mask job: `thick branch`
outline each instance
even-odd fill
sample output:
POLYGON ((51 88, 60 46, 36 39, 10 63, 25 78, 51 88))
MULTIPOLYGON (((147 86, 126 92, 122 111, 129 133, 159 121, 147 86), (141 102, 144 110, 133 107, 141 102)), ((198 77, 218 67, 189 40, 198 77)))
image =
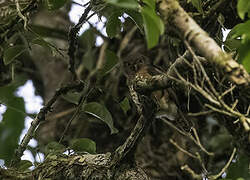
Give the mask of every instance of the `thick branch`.
POLYGON ((135 89, 138 92, 151 92, 156 90, 163 89, 170 87, 172 82, 170 78, 165 74, 160 74, 162 75, 157 75, 147 78, 143 81, 141 81, 137 82, 135 89))
POLYGON ((216 64, 221 68, 231 81, 237 84, 243 84, 248 85, 250 81, 250 77, 246 70, 243 67, 243 66, 234 61, 231 56, 223 52, 222 50, 216 43, 213 39, 209 37, 207 33, 203 30, 200 27, 184 10, 179 4, 176 0, 163 0, 159 6, 160 12, 165 22, 176 28, 179 34, 183 39, 187 40, 189 44, 190 44, 203 56, 209 61, 216 64))

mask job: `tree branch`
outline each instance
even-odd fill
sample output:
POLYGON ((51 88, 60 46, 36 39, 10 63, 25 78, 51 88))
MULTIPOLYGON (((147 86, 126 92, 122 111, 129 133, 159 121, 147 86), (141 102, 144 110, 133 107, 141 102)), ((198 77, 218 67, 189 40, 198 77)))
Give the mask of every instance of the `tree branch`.
POLYGON ((245 84, 243 85, 248 85, 250 81, 250 77, 246 70, 242 66, 232 59, 232 57, 224 52, 222 50, 216 43, 213 39, 209 37, 207 33, 203 30, 200 27, 185 11, 179 4, 176 0, 164 0, 160 2, 159 7, 160 12, 165 22, 170 24, 170 25, 175 27, 179 35, 190 44, 203 56, 209 61, 218 65, 222 69, 229 79, 235 83, 240 85, 245 84))
POLYGON ((71 90, 75 90, 80 91, 83 89, 84 85, 84 83, 80 82, 80 83, 72 85, 66 86, 67 87, 62 87, 56 91, 54 95, 48 102, 40 111, 32 122, 30 128, 29 128, 27 133, 26 133, 17 149, 15 155, 15 159, 13 159, 12 164, 13 165, 14 165, 19 162, 21 157, 27 146, 29 142, 32 138, 34 133, 38 126, 39 126, 40 122, 45 120, 45 115, 50 111, 51 111, 53 105, 59 97, 60 95, 65 94, 71 90))

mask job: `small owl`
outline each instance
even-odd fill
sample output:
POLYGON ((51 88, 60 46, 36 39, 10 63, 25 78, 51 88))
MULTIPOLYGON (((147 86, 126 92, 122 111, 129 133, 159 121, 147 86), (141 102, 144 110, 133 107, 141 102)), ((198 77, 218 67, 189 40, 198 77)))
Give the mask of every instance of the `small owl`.
MULTIPOLYGON (((157 67, 151 64, 149 58, 141 54, 135 54, 129 56, 123 61, 123 65, 125 76, 126 76, 128 81, 128 85, 135 79, 146 79, 155 75, 158 75, 164 73, 164 72, 157 67)), ((154 91, 151 95, 156 101, 159 106, 159 108, 158 115, 165 116, 170 120, 174 120, 177 115, 177 108, 176 104, 172 101, 170 100, 169 93, 165 90, 157 90, 159 91, 154 91)))
POLYGON ((141 54, 131 54, 133 55, 129 55, 123 62, 123 65, 125 76, 130 79, 131 78, 135 78, 135 76, 139 76, 147 78, 147 77, 155 75, 162 73, 161 71, 151 64, 149 58, 141 54))

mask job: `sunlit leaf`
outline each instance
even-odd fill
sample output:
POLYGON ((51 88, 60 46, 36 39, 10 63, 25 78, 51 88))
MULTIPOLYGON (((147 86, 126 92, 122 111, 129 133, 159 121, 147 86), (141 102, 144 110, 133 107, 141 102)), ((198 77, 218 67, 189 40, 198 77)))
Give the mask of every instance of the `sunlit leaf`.
POLYGON ((238 59, 239 61, 249 73, 250 71, 250 33, 249 28, 250 30, 250 20, 249 20, 244 23, 241 23, 235 26, 229 33, 226 40, 227 43, 231 41, 235 42, 234 43, 233 45, 234 45, 239 55, 238 59), (239 44, 238 42, 240 41, 241 43, 239 44))
POLYGON ((19 56, 25 51, 26 51, 26 47, 22 45, 15 45, 17 46, 10 47, 4 51, 3 60, 5 65, 6 65, 10 64, 13 60, 19 56))
POLYGON ((246 43, 245 43, 240 46, 238 50, 239 54, 239 61, 244 67, 247 71, 248 72, 250 73, 250 41, 246 43))
POLYGON ((155 0, 142 0, 143 2, 153 10, 155 10, 155 0))
POLYGON ((64 6, 64 4, 68 1, 66 0, 43 0, 43 2, 48 10, 55 10, 60 8, 64 6))
POLYGON ((147 6, 144 6, 141 10, 142 15, 144 23, 144 27, 147 43, 148 50, 149 49, 153 47, 158 44, 158 42, 160 35, 164 33, 164 25, 162 21, 158 15, 156 14, 154 10, 147 6))
POLYGON ((84 106, 83 107, 83 111, 101 120, 106 123, 109 127, 111 131, 111 134, 117 133, 119 131, 114 127, 113 122, 113 120, 111 115, 109 111, 108 111, 106 107, 100 104, 95 102, 90 102, 92 103, 89 103, 84 106))
POLYGON ((245 23, 241 23, 235 26, 229 33, 227 38, 229 37, 234 38, 241 37, 241 39, 244 39, 249 40, 250 38, 250 30, 249 32, 250 26, 250 20, 246 21, 245 23))
POLYGON ((241 19, 244 19, 246 13, 248 13, 248 17, 250 17, 250 1, 248 0, 238 0, 237 7, 238 14, 241 19))
POLYGON ((135 9, 138 8, 138 4, 136 0, 106 0, 106 2, 107 2, 114 5, 119 7, 131 9, 135 9))
POLYGON ((90 139, 86 138, 78 138, 80 139, 75 139, 71 142, 70 149, 71 147, 74 151, 79 152, 87 152, 93 154, 97 153, 96 152, 96 143, 90 139))

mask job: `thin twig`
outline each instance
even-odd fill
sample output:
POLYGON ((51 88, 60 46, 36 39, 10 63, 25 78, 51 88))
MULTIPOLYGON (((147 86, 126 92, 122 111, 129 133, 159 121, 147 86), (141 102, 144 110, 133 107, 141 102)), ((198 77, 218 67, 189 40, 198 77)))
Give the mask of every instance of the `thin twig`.
POLYGON ((74 113, 75 108, 70 108, 64 111, 59 112, 53 115, 47 117, 47 120, 54 120, 60 118, 61 118, 72 113, 73 111, 74 113))
POLYGON ((201 150, 207 154, 207 155, 212 156, 215 154, 211 152, 209 152, 207 151, 200 142, 199 142, 189 133, 187 133, 181 130, 174 125, 170 122, 167 120, 163 118, 158 118, 168 125, 178 132, 182 135, 187 137, 197 145, 201 150))
POLYGON ((19 4, 19 0, 15 0, 17 12, 18 12, 18 16, 24 21, 24 29, 27 30, 27 24, 28 20, 27 17, 26 17, 22 14, 21 9, 19 4))
POLYGON ((87 17, 89 13, 92 8, 89 4, 80 18, 78 22, 75 26, 70 29, 68 37, 69 45, 68 51, 69 61, 69 70, 72 74, 73 75, 73 79, 75 80, 77 79, 77 75, 75 71, 75 55, 76 47, 77 41, 76 43, 77 37, 77 35, 82 25, 87 21, 87 17))
POLYGON ((187 165, 185 165, 181 167, 181 170, 184 170, 188 172, 194 179, 201 180, 202 179, 202 175, 198 174, 197 174, 187 165))
POLYGON ((84 89, 82 93, 82 95, 79 101, 78 106, 72 117, 71 117, 66 126, 59 141, 59 145, 61 143, 69 129, 73 120, 77 118, 75 117, 78 117, 82 109, 83 105, 86 101, 86 99, 92 90, 93 88, 89 90, 88 94, 87 92, 89 87, 89 85, 85 85, 84 89))
MULTIPOLYGON (((212 110, 226 114, 232 117, 236 117, 239 119, 243 126, 246 131, 249 131, 250 129, 250 118, 247 117, 234 109, 235 108, 230 107, 224 102, 219 94, 214 87, 204 68, 198 58, 194 52, 191 47, 186 40, 184 42, 187 48, 192 55, 195 61, 199 66, 199 67, 209 86, 212 92, 216 98, 218 100, 215 102, 219 103, 218 106, 223 108, 226 111, 217 109, 211 106, 210 107, 212 110)), ((200 86, 193 86, 200 89, 199 91, 200 93, 203 92, 207 93, 198 87, 200 86)), ((185 81, 186 80, 179 75, 179 79, 180 77, 183 79, 180 79, 185 81)), ((208 95, 207 99, 209 97, 208 95)))
POLYGON ((234 157, 236 152, 236 148, 234 148, 229 160, 228 161, 226 164, 217 175, 212 175, 207 178, 213 180, 218 178, 221 177, 221 176, 227 169, 231 163, 234 157))
POLYGON ((195 159, 198 159, 197 156, 194 155, 181 147, 172 139, 169 139, 170 143, 172 144, 178 149, 185 154, 195 159))
POLYGON ((40 122, 45 121, 45 117, 47 113, 51 111, 53 105, 62 94, 66 94, 68 92, 72 90, 81 91, 85 85, 83 82, 81 82, 79 83, 63 87, 57 90, 56 91, 54 95, 43 108, 41 108, 39 112, 35 118, 31 123, 31 125, 27 133, 26 133, 17 149, 15 155, 15 159, 13 159, 12 164, 13 165, 14 165, 19 162, 22 155, 28 144, 32 138, 35 131, 38 127, 40 124, 40 122))
POLYGON ((210 114, 214 111, 210 110, 207 110, 209 111, 203 111, 195 113, 189 113, 186 115, 191 116, 195 116, 193 117, 197 116, 201 116, 210 114))

